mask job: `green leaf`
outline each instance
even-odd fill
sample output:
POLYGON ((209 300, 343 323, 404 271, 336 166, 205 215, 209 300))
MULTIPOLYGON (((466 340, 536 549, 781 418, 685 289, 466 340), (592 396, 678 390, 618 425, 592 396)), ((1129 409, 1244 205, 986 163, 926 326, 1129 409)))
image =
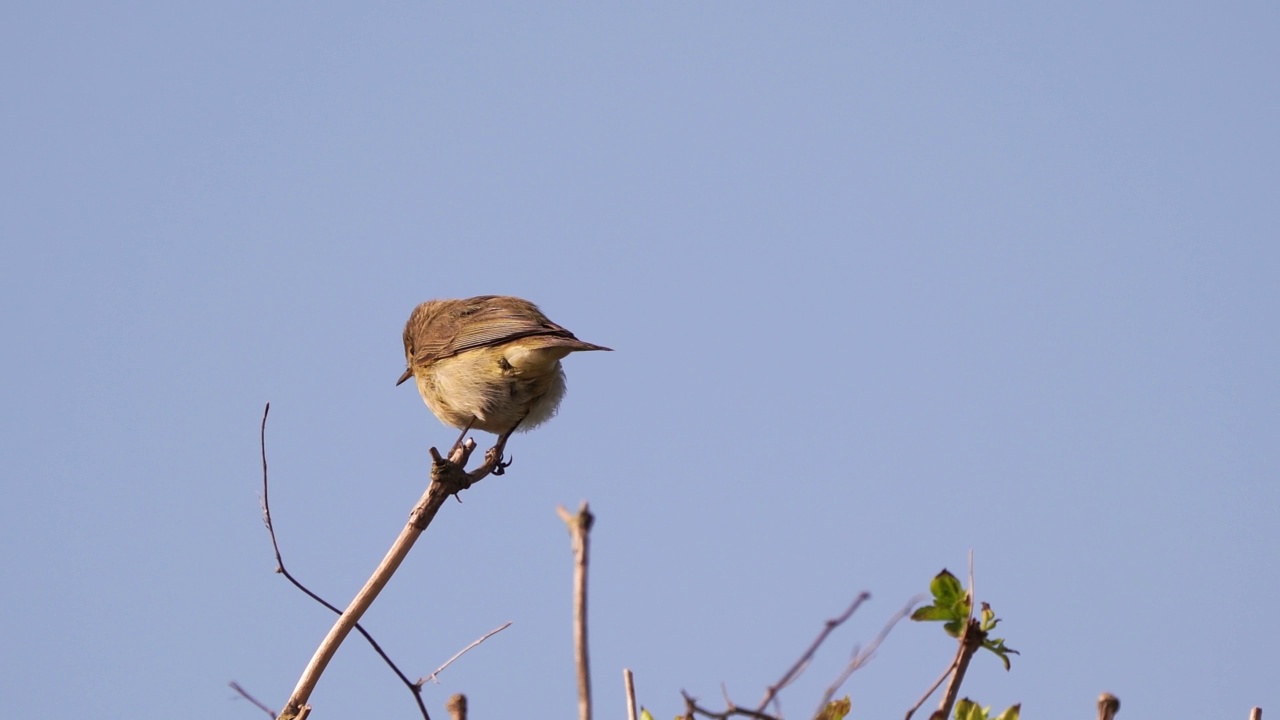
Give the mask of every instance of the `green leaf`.
POLYGON ((829 702, 818 715, 816 720, 842 720, 848 715, 851 710, 851 702, 849 696, 846 696, 842 699, 829 702))
POLYGON ((1019 720, 1020 712, 1020 704, 1015 704, 1009 708, 994 720, 1019 720))
POLYGON ((930 588, 934 601, 932 605, 918 608, 912 613, 911 618, 916 621, 946 621, 946 631, 954 637, 958 637, 969 615, 971 606, 969 596, 956 577, 944 569, 931 582, 930 588))
POLYGON ((989 638, 984 640, 982 646, 997 655, 1001 660, 1007 672, 1011 669, 1010 654, 1015 655, 1021 654, 1012 648, 1005 647, 1003 638, 989 638))
POLYGON ((988 630, 994 627, 999 621, 995 616, 994 612, 986 601, 981 604, 981 612, 982 630, 988 630))
POLYGON ((969 699, 965 698, 958 701, 955 707, 955 716, 956 720, 988 720, 987 709, 982 708, 969 699))
POLYGON ((917 621, 931 621, 954 620, 952 608, 941 608, 933 605, 918 607, 911 615, 911 619, 917 621))
POLYGON ((953 607, 965 600, 966 594, 962 585, 958 579, 944 568, 931 582, 930 589, 935 601, 935 605, 946 607, 953 607))
POLYGON ((652 714, 646 709, 642 707, 640 711, 640 720, 653 720, 652 714))

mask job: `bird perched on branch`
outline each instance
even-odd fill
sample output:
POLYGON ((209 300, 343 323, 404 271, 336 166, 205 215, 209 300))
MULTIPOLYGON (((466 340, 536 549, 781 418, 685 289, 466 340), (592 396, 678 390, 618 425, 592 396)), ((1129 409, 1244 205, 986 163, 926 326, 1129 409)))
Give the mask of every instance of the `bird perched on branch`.
MULTIPOLYGON (((565 375, 559 361, 572 352, 611 349, 578 340, 573 333, 549 320, 532 302, 511 296, 480 296, 467 299, 432 300, 418 305, 410 315, 403 336, 407 368, 396 385, 414 377, 423 400, 436 417, 445 424, 462 430, 455 449, 473 428, 499 435, 495 450, 500 461, 507 439, 513 432, 530 430, 554 416, 565 392, 565 375)), ((499 463, 496 475, 510 463, 499 463)))

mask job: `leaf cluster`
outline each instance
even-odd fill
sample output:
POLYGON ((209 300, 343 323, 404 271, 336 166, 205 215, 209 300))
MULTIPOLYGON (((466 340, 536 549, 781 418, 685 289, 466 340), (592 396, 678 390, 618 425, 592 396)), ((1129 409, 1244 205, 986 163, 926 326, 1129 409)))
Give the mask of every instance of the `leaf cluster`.
POLYGON ((1020 712, 1020 704, 1015 704, 996 717, 990 717, 990 707, 982 707, 967 698, 958 701, 955 708, 955 720, 1019 720, 1020 712))
MULTIPOLYGON (((951 572, 944 569, 930 582, 930 591, 933 598, 933 604, 915 609, 910 618, 916 621, 944 621, 944 630, 951 636, 960 639, 972 616, 973 606, 972 595, 951 572)), ((1007 647, 1003 638, 994 638, 989 635, 1001 622, 988 603, 983 602, 977 628, 980 634, 982 647, 992 652, 1000 658, 1006 670, 1011 668, 1010 655, 1020 654, 1015 650, 1007 647)))

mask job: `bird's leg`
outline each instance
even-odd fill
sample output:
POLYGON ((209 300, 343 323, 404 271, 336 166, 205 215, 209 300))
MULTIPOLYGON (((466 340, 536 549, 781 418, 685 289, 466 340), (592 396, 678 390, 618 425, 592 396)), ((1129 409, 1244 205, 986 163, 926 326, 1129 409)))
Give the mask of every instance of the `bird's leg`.
POLYGON ((467 434, 470 430, 476 419, 473 417, 462 430, 462 432, 451 448, 451 449, 447 456, 452 456, 454 452, 460 448, 467 434))
POLYGON ((499 476, 505 474, 505 469, 511 465, 511 460, 503 461, 503 453, 507 440, 518 427, 525 417, 523 415, 512 427, 500 435, 496 444, 486 454, 486 461, 493 459, 495 464, 492 474, 499 476))

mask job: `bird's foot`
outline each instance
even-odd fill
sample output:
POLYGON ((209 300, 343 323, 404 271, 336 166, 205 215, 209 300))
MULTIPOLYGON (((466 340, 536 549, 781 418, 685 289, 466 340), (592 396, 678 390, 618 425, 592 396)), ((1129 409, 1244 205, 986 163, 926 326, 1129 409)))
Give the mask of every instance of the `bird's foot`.
POLYGON ((492 475, 499 476, 505 474, 506 468, 512 464, 513 458, 504 460, 501 447, 495 447, 486 452, 486 464, 493 464, 492 475))

